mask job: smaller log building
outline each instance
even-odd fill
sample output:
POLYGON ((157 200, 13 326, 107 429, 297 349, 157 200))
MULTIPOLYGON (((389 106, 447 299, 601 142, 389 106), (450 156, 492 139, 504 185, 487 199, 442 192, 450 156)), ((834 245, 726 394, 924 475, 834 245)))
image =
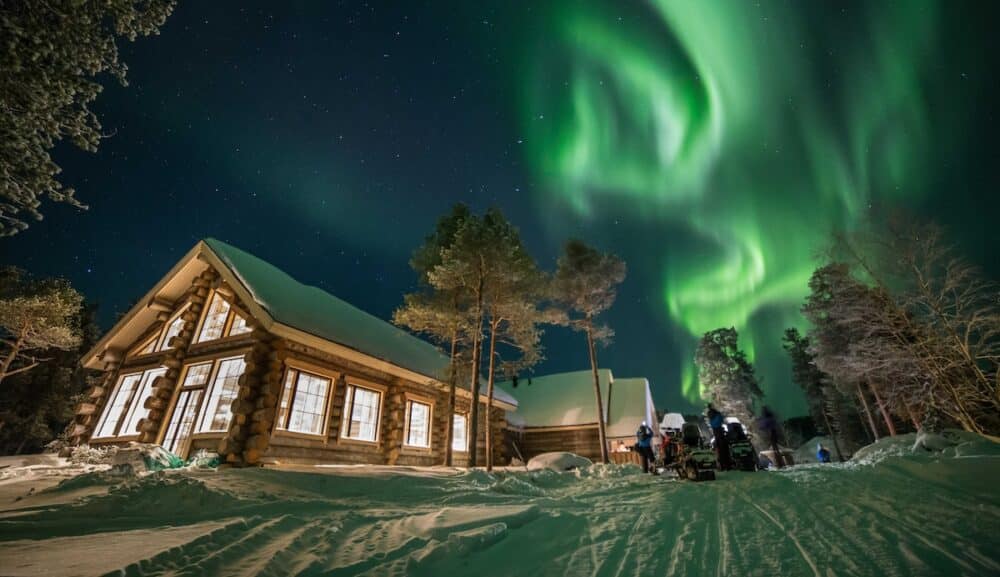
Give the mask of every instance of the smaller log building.
POLYGON ((159 444, 184 459, 198 449, 210 450, 232 465, 354 463, 401 465, 443 465, 450 432, 455 466, 468 464, 470 447, 475 446, 479 464, 485 457, 485 418, 493 419, 495 462, 506 463, 506 416, 518 408, 514 398, 500 390, 488 409, 485 394, 479 397, 480 438, 473 444, 469 438, 472 398, 467 384, 458 390, 454 408, 449 407, 448 387, 444 382, 448 361, 434 346, 315 287, 304 285, 259 258, 213 238, 198 242, 82 359, 83 366, 104 372, 104 378, 78 407, 72 432, 73 442, 97 445, 138 441, 159 444))
MULTIPOLYGON (((508 430, 508 443, 517 446, 511 450, 527 459, 546 452, 560 451, 571 452, 598 461, 601 456, 595 393, 591 370, 584 370, 523 379, 519 380, 516 388, 512 381, 501 382, 497 387, 517 400, 518 410, 507 414, 508 430)), ((606 419, 606 433, 610 451, 614 451, 624 445, 630 447, 636 442, 635 434, 641 422, 645 421, 655 432, 656 428, 656 415, 647 378, 615 379, 610 369, 599 369, 598 373, 606 419)))

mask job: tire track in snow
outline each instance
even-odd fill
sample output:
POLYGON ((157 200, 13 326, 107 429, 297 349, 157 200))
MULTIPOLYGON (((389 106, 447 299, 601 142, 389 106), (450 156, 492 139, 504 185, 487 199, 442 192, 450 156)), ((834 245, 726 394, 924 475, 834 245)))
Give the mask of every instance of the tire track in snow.
POLYGON ((804 561, 809 565, 815 577, 822 577, 815 563, 806 551, 795 535, 785 529, 785 527, 773 516, 755 503, 747 499, 749 503, 781 530, 784 535, 791 540, 799 552, 804 561))

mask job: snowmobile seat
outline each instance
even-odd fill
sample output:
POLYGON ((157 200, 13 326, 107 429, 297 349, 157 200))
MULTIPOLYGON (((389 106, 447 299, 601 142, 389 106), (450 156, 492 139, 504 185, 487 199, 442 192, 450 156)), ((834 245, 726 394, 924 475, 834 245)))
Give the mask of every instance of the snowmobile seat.
POLYGON ((684 445, 692 447, 698 447, 701 443, 701 431, 696 423, 685 423, 682 428, 682 438, 684 445))

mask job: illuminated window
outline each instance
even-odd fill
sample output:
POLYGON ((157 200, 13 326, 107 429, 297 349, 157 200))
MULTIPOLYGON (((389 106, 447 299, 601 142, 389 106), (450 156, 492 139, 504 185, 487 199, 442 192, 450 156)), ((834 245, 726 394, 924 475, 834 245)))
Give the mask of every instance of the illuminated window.
POLYGON ((347 438, 372 442, 377 441, 379 412, 382 394, 377 391, 359 387, 350 384, 346 391, 345 406, 347 417, 344 422, 343 436, 347 438))
POLYGON ((452 451, 457 451, 464 452, 468 451, 468 438, 467 434, 468 420, 465 414, 455 413, 453 417, 452 451))
POLYGON ((159 367, 142 372, 123 375, 110 396, 102 416, 95 429, 93 438, 109 438, 117 436, 133 436, 139 433, 137 429, 139 421, 146 417, 148 410, 143 406, 153 391, 152 387, 154 379, 165 374, 166 368, 159 367))
POLYGON ((281 400, 279 407, 277 425, 277 429, 309 434, 320 435, 324 433, 327 414, 328 395, 330 390, 331 380, 327 378, 289 368, 287 372, 281 400))
POLYGON ((160 345, 159 350, 166 350, 173 347, 169 346, 172 338, 180 334, 183 328, 185 321, 181 318, 180 314, 172 320, 167 326, 162 340, 160 345))
POLYGON ((407 410, 405 444, 410 446, 426 448, 430 446, 429 431, 429 426, 431 407, 429 404, 411 400, 407 402, 407 410))
POLYGON ((198 432, 227 432, 232 417, 231 406, 237 395, 239 386, 238 382, 245 369, 245 363, 243 357, 221 360, 209 392, 198 428, 198 432))
POLYGON ((136 435, 140 433, 138 429, 139 422, 147 416, 148 410, 144 406, 147 399, 153 395, 153 384, 156 378, 162 376, 166 373, 166 368, 159 368, 146 371, 143 374, 129 411, 126 416, 124 424, 119 431, 118 436, 127 436, 136 435))
POLYGON ((201 330, 198 336, 197 342, 201 342, 218 339, 222 337, 230 310, 230 304, 216 293, 212 297, 212 298, 203 322, 201 330))
POLYGON ((252 329, 247 325, 246 319, 242 316, 234 312, 233 315, 233 319, 229 333, 229 336, 232 336, 251 332, 252 329))
POLYGON ((213 363, 208 362, 188 366, 185 372, 185 377, 181 385, 181 389, 166 431, 162 445, 169 451, 180 456, 187 451, 187 442, 193 430, 199 405, 209 379, 213 363))
POLYGON ((93 437, 98 438, 114 437, 120 420, 127 405, 142 377, 142 373, 135 373, 122 376, 111 395, 106 406, 103 414, 96 428, 93 437))
POLYGON ((137 354, 150 354, 155 352, 157 341, 158 343, 158 335, 151 338, 138 350, 137 354))

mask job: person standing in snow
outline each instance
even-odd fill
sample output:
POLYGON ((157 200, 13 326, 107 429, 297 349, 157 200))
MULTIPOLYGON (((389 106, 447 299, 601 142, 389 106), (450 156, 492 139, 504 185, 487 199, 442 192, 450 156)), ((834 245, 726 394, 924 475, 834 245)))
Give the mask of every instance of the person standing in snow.
POLYGON ((636 449, 639 453, 642 460, 644 473, 655 472, 655 467, 651 467, 654 460, 652 445, 653 432, 644 420, 638 429, 636 433, 637 440, 636 449))
POLYGON ((817 454, 816 454, 818 462, 823 463, 831 463, 831 456, 829 451, 821 443, 817 445, 817 454))
POLYGON ((774 464, 779 468, 784 467, 784 459, 781 453, 779 443, 780 435, 778 419, 774 412, 767 406, 762 407, 761 415, 758 419, 758 428, 763 434, 766 442, 773 452, 774 456, 774 464))
POLYGON ((728 443, 724 427, 724 415, 710 403, 706 406, 706 417, 713 434, 718 463, 721 470, 727 470, 731 468, 730 463, 728 443))

